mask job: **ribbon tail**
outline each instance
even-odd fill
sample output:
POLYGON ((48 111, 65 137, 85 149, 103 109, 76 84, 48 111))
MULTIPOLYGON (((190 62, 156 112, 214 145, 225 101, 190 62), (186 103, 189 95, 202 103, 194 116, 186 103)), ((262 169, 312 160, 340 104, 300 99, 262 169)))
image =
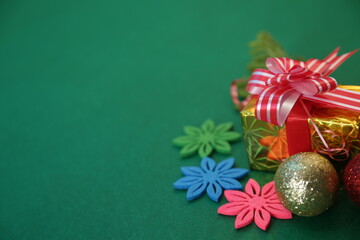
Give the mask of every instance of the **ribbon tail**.
MULTIPOLYGON (((329 75, 334 71, 344 62, 349 58, 355 53, 359 50, 357 49, 354 50, 348 53, 344 54, 340 56, 338 56, 332 57, 330 61, 328 61, 330 64, 326 71, 322 74, 325 76, 327 76, 329 75)), ((340 48, 337 48, 334 52, 338 49, 340 48)), ((329 56, 332 55, 331 53, 329 56)))
POLYGON ((327 104, 334 105, 343 109, 360 112, 360 93, 354 91, 338 88, 334 90, 333 91, 322 94, 311 96, 307 95, 303 95, 302 98, 310 100, 321 103, 327 104))
POLYGON ((340 49, 340 46, 338 47, 325 58, 324 61, 331 62, 337 55, 340 49))

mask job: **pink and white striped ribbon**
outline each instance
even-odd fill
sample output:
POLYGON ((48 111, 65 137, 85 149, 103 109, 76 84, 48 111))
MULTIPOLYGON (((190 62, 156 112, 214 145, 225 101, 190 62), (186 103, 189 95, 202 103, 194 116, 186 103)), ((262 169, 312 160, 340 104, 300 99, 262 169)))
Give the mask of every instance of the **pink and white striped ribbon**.
POLYGON ((256 69, 251 76, 246 89, 250 94, 259 95, 258 101, 257 101, 255 114, 257 119, 272 123, 281 126, 284 124, 291 110, 299 98, 310 100, 315 102, 331 104, 347 109, 355 111, 360 111, 360 93, 348 90, 337 88, 337 83, 335 79, 329 76, 332 72, 357 51, 357 50, 338 56, 337 55, 340 48, 337 48, 328 56, 324 60, 310 59, 305 62, 295 60, 287 58, 269 58, 265 61, 268 69, 256 69))

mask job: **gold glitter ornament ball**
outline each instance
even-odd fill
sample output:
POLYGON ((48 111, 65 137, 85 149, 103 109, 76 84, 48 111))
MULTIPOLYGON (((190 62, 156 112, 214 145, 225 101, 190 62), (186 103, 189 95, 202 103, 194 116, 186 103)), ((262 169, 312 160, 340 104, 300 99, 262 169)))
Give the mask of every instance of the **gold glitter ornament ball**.
POLYGON ((339 181, 336 171, 332 165, 327 159, 316 153, 310 152, 303 152, 291 156, 284 161, 279 167, 274 178, 276 191, 280 201, 285 207, 293 213, 300 216, 315 216, 327 210, 333 203, 337 195, 339 187, 339 181))

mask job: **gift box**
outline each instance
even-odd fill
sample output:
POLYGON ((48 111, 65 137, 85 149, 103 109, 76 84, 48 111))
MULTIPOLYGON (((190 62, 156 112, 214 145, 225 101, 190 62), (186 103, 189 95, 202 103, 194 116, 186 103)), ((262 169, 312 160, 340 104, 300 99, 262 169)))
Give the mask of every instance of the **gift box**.
POLYGON ((245 143, 251 168, 256 170, 275 171, 284 159, 298 152, 317 152, 326 157, 333 164, 340 174, 349 160, 353 158, 359 151, 360 101, 360 86, 338 86, 333 78, 327 76, 354 52, 348 53, 347 55, 337 56, 338 48, 324 60, 311 59, 307 62, 292 61, 292 65, 282 58, 285 67, 288 63, 288 69, 279 70, 279 65, 275 70, 273 61, 267 64, 273 71, 257 69, 251 77, 247 88, 249 92, 254 94, 249 98, 247 105, 242 109, 241 114, 245 143), (301 90, 308 81, 312 84, 324 83, 322 87, 331 85, 327 91, 319 91, 314 94, 308 94, 309 90, 314 91, 309 86, 305 87, 306 94, 301 90), (314 61, 318 64, 329 65, 317 72, 313 68, 309 68, 310 61, 314 61), (301 77, 295 74, 300 71, 307 73, 301 77), (337 66, 329 70, 335 61, 337 61, 337 66), (289 101, 292 106, 288 109, 280 109, 289 107, 289 101), (304 68, 293 71, 299 66, 304 68), (266 84, 259 84, 262 80, 266 84), (296 86, 299 82, 300 88, 296 86), (275 82, 280 84, 270 84, 275 82))
MULTIPOLYGON (((313 120, 325 139, 331 149, 337 150, 330 156, 324 151, 325 147, 314 128, 310 119, 307 119, 308 129, 299 129, 299 132, 308 131, 311 143, 311 151, 316 151, 330 160, 338 171, 341 172, 349 160, 353 158, 358 152, 360 143, 360 133, 359 129, 360 123, 360 113, 343 109, 335 108, 329 105, 318 105, 314 104, 311 109, 310 113, 313 120)), ((283 160, 289 157, 288 145, 286 133, 286 125, 280 126, 256 119, 255 114, 255 105, 259 96, 252 96, 249 102, 241 112, 241 116, 244 133, 244 139, 249 159, 250 167, 256 170, 272 171, 274 172, 283 160)), ((360 92, 360 86, 339 86, 342 88, 360 92)))

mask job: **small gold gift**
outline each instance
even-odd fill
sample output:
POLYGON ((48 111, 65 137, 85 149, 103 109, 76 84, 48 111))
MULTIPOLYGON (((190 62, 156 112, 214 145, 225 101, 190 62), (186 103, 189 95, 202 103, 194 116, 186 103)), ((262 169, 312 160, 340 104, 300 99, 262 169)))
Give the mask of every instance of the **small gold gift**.
MULTIPOLYGON (((359 145, 359 137, 360 113, 348 110, 322 105, 318 105, 314 104, 310 112, 311 118, 308 119, 308 129, 300 129, 297 131, 309 131, 311 143, 311 149, 327 157, 340 172, 345 166, 348 161, 358 153, 359 145), (332 150, 331 152, 326 151, 326 147, 311 122, 313 121, 328 145, 328 148, 332 150)), ((246 107, 241 111, 242 123, 244 131, 244 138, 251 168, 256 170, 275 171, 281 162, 289 156, 287 136, 286 135, 286 124, 281 127, 255 118, 255 107, 258 96, 252 96, 246 107)), ((340 88, 360 92, 360 86, 340 86, 340 88)))

